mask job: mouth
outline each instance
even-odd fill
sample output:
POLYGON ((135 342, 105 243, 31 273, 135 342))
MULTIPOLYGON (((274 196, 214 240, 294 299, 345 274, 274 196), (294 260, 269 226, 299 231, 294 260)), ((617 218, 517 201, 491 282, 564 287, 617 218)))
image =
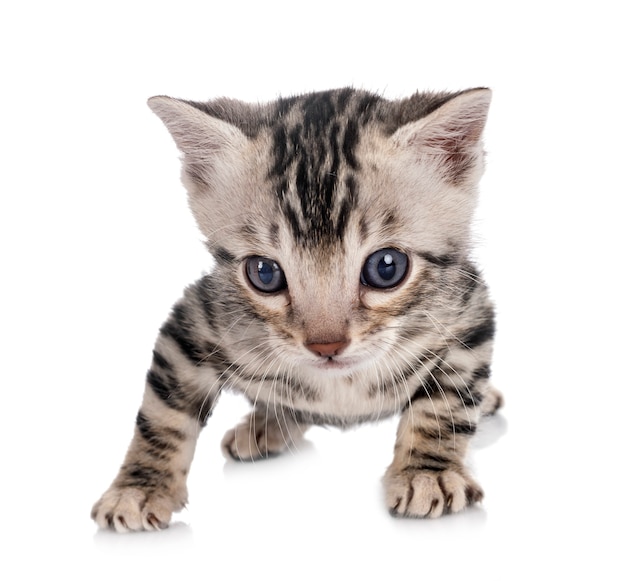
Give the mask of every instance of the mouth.
POLYGON ((338 357, 326 357, 322 358, 319 358, 311 362, 314 368, 325 371, 330 372, 348 373, 353 371, 362 361, 352 357, 348 358, 338 357))

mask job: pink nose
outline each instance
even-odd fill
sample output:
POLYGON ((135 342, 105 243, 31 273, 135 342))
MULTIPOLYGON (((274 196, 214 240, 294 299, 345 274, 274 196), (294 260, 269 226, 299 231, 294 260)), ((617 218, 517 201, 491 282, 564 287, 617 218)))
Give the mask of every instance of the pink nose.
POLYGON ((339 355, 348 345, 348 341, 342 339, 341 341, 325 343, 306 343, 305 346, 313 353, 321 357, 331 357, 339 355))

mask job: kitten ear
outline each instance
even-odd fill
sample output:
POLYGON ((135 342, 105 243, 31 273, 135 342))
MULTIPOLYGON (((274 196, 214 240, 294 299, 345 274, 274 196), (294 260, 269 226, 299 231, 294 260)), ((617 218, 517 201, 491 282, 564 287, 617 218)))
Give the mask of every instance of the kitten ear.
POLYGON ((202 156, 228 148, 236 148, 243 143, 246 139, 242 132, 233 125, 213 117, 184 101, 165 96, 156 96, 148 99, 148 104, 154 113, 158 115, 170 132, 178 148, 185 154, 196 156, 202 156))
POLYGON ((223 170, 233 164, 233 155, 242 150, 247 140, 244 134, 235 126, 212 116, 187 102, 165 96, 156 96, 148 99, 148 104, 154 113, 158 115, 168 129, 180 151, 184 154, 183 165, 183 181, 191 194, 196 185, 202 187, 219 180, 219 168, 223 170))
POLYGON ((246 173, 246 160, 245 149, 249 143, 248 139, 238 127, 210 114, 203 104, 192 103, 164 96, 157 96, 148 99, 148 105, 164 123, 182 154, 182 182, 188 194, 190 208, 200 229, 207 239, 219 244, 222 237, 233 233, 225 225, 238 224, 232 214, 245 206, 245 188, 239 186, 246 173))
POLYGON ((393 140, 402 148, 412 149, 426 163, 435 163, 446 179, 454 183, 459 183, 465 180, 471 170, 477 167, 483 156, 481 138, 485 125, 491 97, 491 90, 482 88, 463 92, 446 102, 427 116, 403 126, 394 133, 393 140))

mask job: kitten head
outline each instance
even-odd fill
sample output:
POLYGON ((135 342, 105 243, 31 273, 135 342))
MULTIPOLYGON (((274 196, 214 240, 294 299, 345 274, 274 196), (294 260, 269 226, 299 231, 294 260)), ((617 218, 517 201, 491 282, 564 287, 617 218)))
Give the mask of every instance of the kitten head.
POLYGON ((222 98, 204 104, 154 96, 148 104, 166 125, 183 155, 182 179, 189 194, 190 207, 216 258, 219 277, 253 314, 240 328, 261 341, 276 363, 287 361, 313 373, 352 374, 397 347, 407 324, 415 324, 415 312, 424 313, 446 303, 446 271, 466 258, 478 182, 483 170, 482 134, 490 100, 490 90, 480 88, 459 93, 419 93, 401 101, 388 101, 376 95, 349 88, 282 99, 260 106, 222 98))

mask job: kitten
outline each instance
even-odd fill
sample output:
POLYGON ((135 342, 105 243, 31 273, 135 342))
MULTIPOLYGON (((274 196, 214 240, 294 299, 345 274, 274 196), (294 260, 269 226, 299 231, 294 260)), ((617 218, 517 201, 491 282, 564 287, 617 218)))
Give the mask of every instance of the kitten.
POLYGON ((387 506, 394 516, 433 517, 460 510, 480 500, 484 493, 465 468, 463 458, 481 415, 495 412, 502 398, 489 384, 495 313, 480 275, 469 259, 470 225, 483 166, 482 135, 491 95, 487 88, 454 93, 421 93, 396 101, 349 88, 281 99, 261 106, 224 98, 199 104, 161 96, 149 99, 149 106, 162 119, 183 154, 183 178, 191 208, 216 262, 214 270, 187 289, 159 332, 133 439, 119 474, 91 512, 98 525, 119 531, 163 528, 187 500, 186 480, 199 431, 209 418, 222 389, 231 388, 244 394, 254 406, 250 416, 224 436, 223 451, 237 460, 263 459, 296 445, 311 424, 346 426, 400 414, 397 442, 384 479, 387 506))

